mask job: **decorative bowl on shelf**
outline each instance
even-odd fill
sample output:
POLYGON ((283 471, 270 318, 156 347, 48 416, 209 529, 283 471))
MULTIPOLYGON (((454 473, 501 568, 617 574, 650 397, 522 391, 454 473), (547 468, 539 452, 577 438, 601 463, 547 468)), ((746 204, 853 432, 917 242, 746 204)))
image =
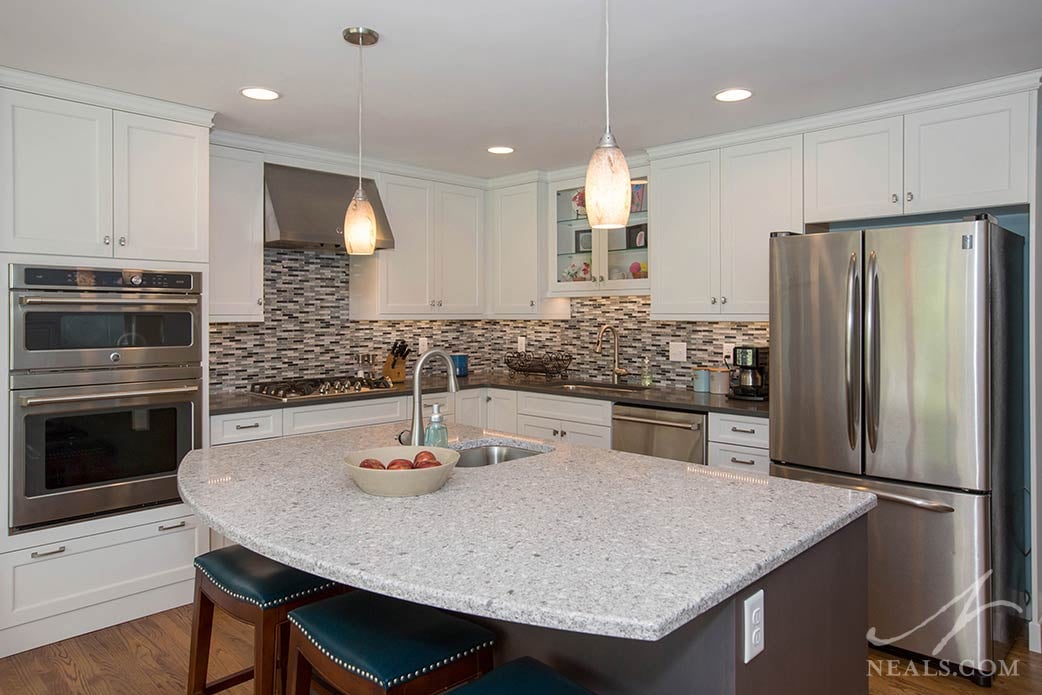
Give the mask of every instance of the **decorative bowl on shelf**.
POLYGON ((403 497, 424 495, 438 490, 447 482, 460 458, 459 452, 449 448, 417 446, 395 446, 361 450, 348 453, 346 457, 348 473, 352 480, 362 491, 372 495, 390 497, 403 497), (421 451, 430 451, 441 465, 427 468, 393 469, 364 468, 360 465, 367 459, 373 459, 385 466, 396 460, 413 461, 421 451))

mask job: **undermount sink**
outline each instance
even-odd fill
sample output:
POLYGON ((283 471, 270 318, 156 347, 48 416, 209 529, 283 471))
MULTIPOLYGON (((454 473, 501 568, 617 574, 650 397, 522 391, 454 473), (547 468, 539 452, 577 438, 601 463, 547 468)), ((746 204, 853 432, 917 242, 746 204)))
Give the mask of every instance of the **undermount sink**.
POLYGON ((573 391, 576 390, 628 391, 636 391, 648 389, 649 387, 638 384, 619 384, 597 383, 587 383, 578 382, 562 384, 564 389, 573 391))
POLYGON ((491 465, 502 462, 516 460, 537 455, 542 452, 512 446, 500 445, 485 445, 459 450, 460 458, 455 467, 459 468, 480 467, 491 465))

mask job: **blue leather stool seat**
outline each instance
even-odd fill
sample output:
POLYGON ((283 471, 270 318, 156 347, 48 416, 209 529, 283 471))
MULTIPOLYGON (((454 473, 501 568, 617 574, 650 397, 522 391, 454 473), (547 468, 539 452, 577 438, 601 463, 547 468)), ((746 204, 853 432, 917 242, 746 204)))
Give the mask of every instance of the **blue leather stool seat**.
POLYGON ((566 679, 544 664, 530 657, 522 657, 497 668, 480 679, 452 691, 452 695, 594 695, 590 691, 566 679))
POLYGON ((311 643, 340 667, 385 689, 397 686, 491 645, 495 639, 493 633, 482 627, 434 608, 411 603, 363 591, 355 591, 292 610, 288 618, 311 643))
POLYGON ((265 610, 319 591, 335 587, 335 582, 289 567, 239 546, 231 546, 206 553, 196 558, 194 564, 208 578, 223 591, 236 598, 254 604, 265 610))

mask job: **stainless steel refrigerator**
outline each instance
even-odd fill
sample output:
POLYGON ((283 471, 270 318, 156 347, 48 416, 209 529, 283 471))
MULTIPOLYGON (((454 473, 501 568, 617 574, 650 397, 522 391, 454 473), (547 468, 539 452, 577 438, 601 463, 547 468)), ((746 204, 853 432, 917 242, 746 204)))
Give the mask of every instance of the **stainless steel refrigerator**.
POLYGON ((875 492, 879 505, 869 516, 869 625, 875 629, 874 639, 894 648, 969 666, 984 681, 993 661, 1004 656, 1019 624, 1018 610, 1007 605, 984 608, 997 600, 1024 606, 1024 427, 1023 239, 997 225, 993 218, 974 218, 964 222, 800 235, 777 234, 770 240, 770 374, 770 451, 773 475, 875 492))

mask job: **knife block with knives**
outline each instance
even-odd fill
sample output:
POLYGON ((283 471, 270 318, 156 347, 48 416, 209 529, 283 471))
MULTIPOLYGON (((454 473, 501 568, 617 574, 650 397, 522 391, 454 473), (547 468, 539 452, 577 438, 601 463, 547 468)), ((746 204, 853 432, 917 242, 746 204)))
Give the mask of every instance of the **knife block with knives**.
POLYGON ((404 340, 395 340, 388 355, 387 355, 383 369, 383 375, 396 384, 404 383, 406 376, 406 357, 411 352, 404 340))

